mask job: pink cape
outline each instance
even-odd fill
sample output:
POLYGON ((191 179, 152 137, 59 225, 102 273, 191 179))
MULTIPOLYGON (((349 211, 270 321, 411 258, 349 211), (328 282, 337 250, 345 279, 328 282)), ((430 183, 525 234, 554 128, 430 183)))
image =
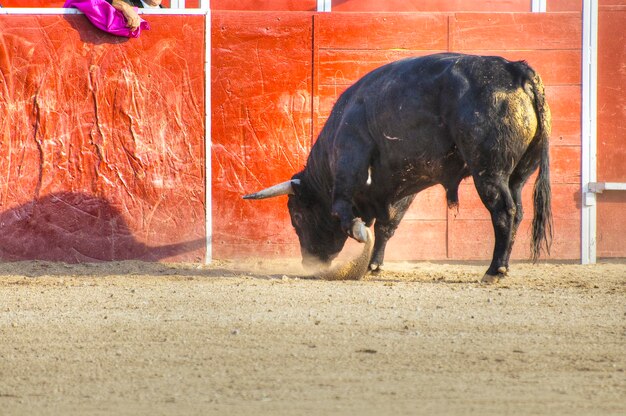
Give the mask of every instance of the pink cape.
POLYGON ((74 7, 81 11, 97 28, 114 35, 126 37, 131 37, 135 38, 139 37, 141 30, 149 30, 149 26, 148 22, 142 19, 139 27, 132 31, 126 25, 126 20, 121 12, 117 10, 111 5, 104 0, 67 0, 63 7, 66 8, 74 7))

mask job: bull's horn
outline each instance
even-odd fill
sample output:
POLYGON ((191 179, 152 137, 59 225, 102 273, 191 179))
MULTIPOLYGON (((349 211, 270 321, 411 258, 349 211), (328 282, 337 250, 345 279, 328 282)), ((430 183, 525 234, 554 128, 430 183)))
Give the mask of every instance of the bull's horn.
POLYGON ((360 218, 353 219, 351 230, 355 240, 361 243, 367 243, 369 239, 370 234, 368 233, 368 229, 360 218))
POLYGON ((293 188, 293 184, 297 185, 301 184, 299 179, 293 179, 288 181, 278 184, 257 192, 243 196, 243 199, 264 199, 283 195, 294 194, 293 188))

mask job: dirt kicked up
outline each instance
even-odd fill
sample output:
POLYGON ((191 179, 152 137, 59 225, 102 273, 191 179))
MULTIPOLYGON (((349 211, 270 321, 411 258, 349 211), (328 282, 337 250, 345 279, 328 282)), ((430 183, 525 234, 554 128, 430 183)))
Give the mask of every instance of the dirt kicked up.
POLYGON ((359 281, 331 281, 303 278, 297 261, 274 262, 259 260, 198 266, 130 262, 74 265, 34 262, 0 264, 0 415, 497 415, 626 415, 626 262, 617 262, 586 266, 571 264, 513 264, 509 278, 494 286, 479 285, 486 264, 391 263, 382 274, 359 281))

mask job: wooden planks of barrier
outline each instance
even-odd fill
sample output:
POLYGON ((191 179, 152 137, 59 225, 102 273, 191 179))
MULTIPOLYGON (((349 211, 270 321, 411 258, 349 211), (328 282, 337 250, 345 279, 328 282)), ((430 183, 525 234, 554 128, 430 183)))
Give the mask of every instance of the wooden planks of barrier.
POLYGON ((203 261, 205 252, 204 103, 204 20, 202 16, 183 16, 173 20, 168 16, 152 16, 153 28, 132 41, 106 34, 94 28, 82 15, 0 15, 0 174, 0 258, 4 260, 44 259, 76 262, 133 259, 156 260, 203 261), (190 32, 199 36, 188 37, 190 32))
MULTIPOLYGON (((291 228, 284 198, 253 205, 239 200, 243 193, 284 180, 303 167, 309 149, 339 94, 350 84, 373 68, 404 57, 444 51, 501 55, 511 59, 525 59, 542 74, 553 115, 551 159, 556 235, 552 258, 579 258, 580 198, 581 13, 327 13, 293 12, 285 13, 285 9, 301 7, 307 10, 313 5, 286 1, 267 2, 265 12, 213 11, 213 49, 213 127, 214 257, 246 255, 298 255, 297 239, 291 228)), ((421 192, 391 244, 389 259, 464 259, 489 258, 491 249, 491 229, 486 213, 469 180, 462 184, 460 212, 447 210, 440 186, 421 192)), ((618 0, 601 2, 600 29, 599 108, 599 180, 624 181, 622 138, 624 111, 621 72, 615 70, 615 61, 624 58, 624 4, 618 0)), ((136 203, 103 183, 97 192, 128 209, 129 231, 144 241, 180 241, 180 236, 201 236, 199 196, 202 166, 175 150, 176 168, 167 175, 181 175, 191 184, 177 198, 186 199, 193 219, 164 226, 159 221, 170 221, 177 208, 161 202, 147 225, 138 220, 146 216, 136 203), (163 239, 156 234, 156 229, 165 233, 163 239)), ((140 74, 161 52, 148 59, 139 50, 154 43, 180 50, 194 62, 201 61, 199 38, 180 49, 178 37, 165 39, 164 32, 179 30, 169 17, 151 17, 157 24, 138 41, 115 43, 104 59, 112 65, 122 51, 131 62, 142 62, 134 71, 140 74)), ((598 256, 624 256, 623 195, 607 192, 598 197, 598 256)), ((190 83, 182 86, 183 95, 199 105, 202 74, 195 63, 190 73, 183 60, 170 56, 167 63, 158 61, 167 76, 154 87, 168 91, 181 90, 172 79, 192 74, 190 83)), ((60 169, 48 171, 39 189, 45 192, 64 191, 65 171, 72 172, 72 163, 62 158, 45 162, 60 169)), ((41 82, 41 75, 13 52, 14 61, 0 60, 5 72, 26 84, 41 82)), ((527 258, 527 229, 532 214, 529 184, 524 191, 526 214, 514 253, 515 258, 527 258)), ((14 16, 3 22, 2 36, 14 35, 19 26, 36 27, 45 21, 14 16)), ((44 111, 40 134, 55 132, 59 115, 44 111)), ((162 136, 146 138, 131 130, 121 141, 123 149, 136 150, 123 141, 129 137, 143 145, 162 136)), ((83 39, 87 56, 95 56, 103 50, 94 39, 83 39)), ((5 207, 27 206, 29 198, 5 195, 5 207)), ((577 10, 573 1, 547 2, 555 10, 577 10)), ((64 53, 72 50, 53 36, 40 38, 64 53)), ((36 161, 37 147, 21 146, 27 161, 36 161)), ((199 126, 195 115, 185 117, 183 129, 199 126)), ((26 194, 34 189, 38 180, 24 177, 26 194)), ((109 123, 118 132, 125 127, 123 112, 119 120, 109 123)), ((130 96, 118 89, 119 111, 130 96)), ((189 25, 196 34, 204 29, 197 20, 189 25)), ((130 158, 118 166, 142 167, 130 158)), ((201 137, 200 132, 170 133, 176 139, 180 134, 201 137)), ((83 75, 71 72, 68 77, 86 83, 83 75)), ((42 148, 47 156, 55 145, 53 140, 42 148)), ((217 7, 232 8, 226 0, 213 2, 217 7)), ((10 51, 29 52, 23 46, 12 45, 10 51)), ((87 152, 82 162, 94 162, 94 154, 87 152)), ((192 141, 194 159, 202 144, 192 141)), ((71 90, 70 84, 60 83, 63 94, 71 90)), ((46 91, 40 98, 59 98, 46 91)), ((158 100, 169 96, 153 91, 158 100)), ((114 90, 108 79, 102 86, 114 90)), ((46 63, 46 56, 36 56, 39 61, 46 63)), ((16 168, 15 159, 6 159, 16 168)), ((169 100, 159 105, 167 109, 169 100)), ((124 179, 125 173, 111 183, 124 179)), ((69 45, 78 45, 76 38, 69 45)))
POLYGON ((214 216, 213 248, 215 257, 231 257, 245 253, 260 255, 298 255, 299 251, 286 208, 285 197, 254 203, 242 201, 241 196, 254 190, 287 180, 304 165, 311 143, 311 80, 312 18, 310 13, 269 14, 263 13, 214 12, 212 24, 213 45, 212 68, 213 145, 212 149, 214 216))
MULTIPOLYGON (((626 148, 625 144, 626 128, 624 121, 626 117, 626 34, 623 28, 626 26, 626 1, 622 0, 600 1, 599 17, 598 47, 598 168, 597 177, 599 182, 626 182, 626 148)), ((608 191, 597 195, 597 257, 626 257, 626 191, 608 191)))

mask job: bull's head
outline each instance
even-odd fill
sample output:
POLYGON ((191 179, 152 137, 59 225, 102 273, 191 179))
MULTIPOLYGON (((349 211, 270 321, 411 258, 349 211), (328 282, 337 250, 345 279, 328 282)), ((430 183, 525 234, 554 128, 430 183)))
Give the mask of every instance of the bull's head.
POLYGON ((263 199, 283 195, 289 195, 288 206, 292 224, 299 238, 304 267, 308 269, 328 267, 333 259, 338 255, 347 240, 347 235, 342 231, 337 219, 331 216, 330 208, 326 202, 315 193, 307 187, 306 183, 296 175, 292 180, 278 184, 258 192, 244 196, 243 199, 263 199))

